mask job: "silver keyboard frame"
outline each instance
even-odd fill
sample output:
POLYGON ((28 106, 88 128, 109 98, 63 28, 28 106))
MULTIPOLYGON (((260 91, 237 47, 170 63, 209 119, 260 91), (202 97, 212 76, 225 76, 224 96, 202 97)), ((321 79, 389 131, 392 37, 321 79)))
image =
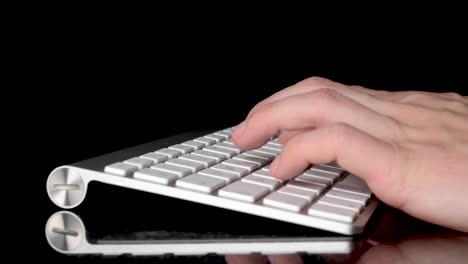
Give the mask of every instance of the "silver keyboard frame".
POLYGON ((66 209, 70 209, 79 205, 85 198, 89 181, 95 181, 122 187, 166 196, 251 214, 333 232, 348 235, 361 234, 379 203, 373 195, 368 204, 358 216, 353 223, 347 223, 283 210, 266 206, 261 204, 261 199, 255 203, 249 203, 216 196, 217 192, 210 194, 201 193, 173 187, 175 185, 162 185, 104 173, 104 166, 134 157, 195 138, 214 131, 204 131, 202 132, 190 132, 147 143, 69 165, 61 166, 53 170, 50 174, 47 181, 47 191, 50 198, 57 206, 66 209), (73 186, 67 190, 67 186, 73 186), (62 190, 56 190, 59 186, 62 190), (63 199, 64 194, 67 199, 63 199))

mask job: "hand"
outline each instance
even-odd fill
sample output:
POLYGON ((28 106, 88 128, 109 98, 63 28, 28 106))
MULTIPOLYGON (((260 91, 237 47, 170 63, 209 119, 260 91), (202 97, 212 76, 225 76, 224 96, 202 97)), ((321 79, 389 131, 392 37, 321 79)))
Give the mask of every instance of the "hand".
POLYGON ((309 78, 275 94, 256 105, 247 116, 246 120, 236 127, 232 135, 233 142, 242 149, 252 149, 263 145, 272 136, 281 131, 279 139, 285 145, 281 155, 274 160, 271 167, 272 176, 280 178, 291 178, 301 173, 309 164, 326 163, 335 160, 346 170, 365 179, 371 189, 379 199, 420 219, 468 233, 468 98, 454 93, 404 92, 392 92, 373 90, 362 87, 345 85, 321 78, 309 78))

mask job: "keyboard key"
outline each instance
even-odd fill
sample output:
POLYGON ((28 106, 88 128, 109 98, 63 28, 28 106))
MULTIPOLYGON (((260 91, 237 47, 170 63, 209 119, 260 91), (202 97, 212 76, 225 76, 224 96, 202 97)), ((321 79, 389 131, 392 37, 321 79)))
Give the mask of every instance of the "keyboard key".
POLYGON ((231 141, 233 140, 228 139, 226 140, 224 140, 223 143, 231 145, 235 145, 234 146, 236 145, 231 141))
POLYGON ((134 173, 134 177, 135 179, 147 181, 162 184, 167 185, 177 179, 177 175, 170 173, 162 171, 160 171, 148 168, 146 168, 141 170, 134 173))
POLYGON ((212 146, 208 146, 204 148, 203 149, 203 150, 217 153, 221 154, 226 155, 227 158, 230 157, 228 158, 232 157, 238 153, 236 151, 224 148, 218 147, 214 145, 212 146))
POLYGON ((288 180, 282 179, 280 179, 272 177, 267 170, 257 170, 252 173, 252 174, 256 176, 263 177, 276 180, 281 182, 282 183, 283 183, 288 180))
POLYGON ((271 190, 273 190, 277 188, 281 183, 280 181, 270 178, 272 179, 270 179, 253 175, 249 175, 241 179, 242 182, 246 182, 263 186, 267 187, 271 190))
POLYGON ((233 133, 232 132, 234 129, 234 127, 229 127, 231 128, 227 128, 222 131, 225 131, 229 133, 233 133))
POLYGON ((190 146, 178 144, 170 147, 168 148, 171 149, 177 150, 183 153, 184 154, 190 153, 191 152, 195 150, 195 148, 190 146))
POLYGON ((333 167, 325 166, 317 164, 318 165, 313 165, 311 168, 312 170, 321 171, 333 174, 334 175, 339 176, 345 171, 341 169, 333 167))
POLYGON ((142 158, 151 160, 155 163, 160 163, 165 161, 168 160, 168 156, 166 155, 156 153, 152 152, 139 156, 142 158))
POLYGON ((350 223, 353 222, 357 214, 357 211, 330 206, 323 204, 319 204, 317 203, 313 205, 308 209, 308 214, 312 216, 314 216, 331 219, 350 223))
POLYGON ((255 151, 247 151, 242 153, 244 154, 244 155, 256 157, 264 159, 268 161, 272 161, 275 157, 275 155, 271 154, 264 153, 255 151))
POLYGON ((330 180, 313 176, 303 175, 301 175, 297 177, 296 176, 295 180, 300 181, 302 181, 316 184, 325 186, 323 187, 326 188, 333 182, 330 180))
POLYGON ((216 141, 216 142, 220 142, 226 139, 224 136, 214 134, 210 134, 203 137, 207 138, 212 139, 216 141))
POLYGON ((325 194, 326 196, 335 198, 340 199, 357 202, 363 204, 364 206, 367 202, 369 198, 365 196, 337 190, 334 190, 332 189, 325 194))
POLYGON ((222 164, 238 167, 246 169, 250 172, 251 172, 259 167, 258 165, 253 163, 241 160, 233 159, 229 159, 227 160, 222 162, 222 164))
POLYGON ((214 139, 204 137, 200 137, 193 140, 194 141, 204 143, 205 145, 206 146, 215 144, 217 141, 214 139))
POLYGON ((192 173, 193 173, 205 168, 206 167, 202 164, 201 163, 188 160, 181 159, 179 158, 175 158, 177 159, 173 159, 166 161, 166 164, 169 164, 186 168, 190 169, 192 173))
POLYGON ((215 159, 217 161, 215 162, 220 162, 226 159, 227 158, 226 155, 217 153, 204 150, 200 150, 190 153, 194 155, 202 156, 215 159))
POLYGON ((287 186, 290 186, 296 188, 301 188, 307 190, 313 191, 317 193, 321 193, 324 189, 324 186, 313 183, 301 181, 294 180, 290 180, 287 184, 287 186))
POLYGON ((242 151, 239 148, 232 144, 228 144, 224 142, 221 142, 214 145, 216 147, 228 149, 231 151, 235 151, 236 154, 238 154, 242 151))
POLYGON ((272 192, 274 193, 271 193, 263 199, 263 204, 278 208, 296 212, 300 212, 308 203, 308 200, 298 197, 292 196, 282 193, 276 192, 272 192))
POLYGON ((192 174, 188 176, 183 178, 176 181, 176 186, 178 187, 209 193, 213 192, 213 191, 218 189, 226 184, 226 182, 222 179, 202 175, 198 174, 192 174))
POLYGON ((213 165, 216 164, 216 159, 207 157, 190 154, 186 154, 179 157, 181 159, 187 160, 200 163, 204 165, 205 168, 213 165))
POLYGON ((310 169, 305 171, 301 174, 303 175, 321 178, 330 181, 331 184, 333 182, 338 178, 339 174, 333 174, 321 171, 313 170, 314 169, 310 169))
POLYGON ((169 159, 175 158, 183 154, 182 153, 182 152, 177 150, 165 148, 157 151, 155 153, 166 155, 169 159))
POLYGON ((225 140, 230 138, 231 134, 231 132, 223 131, 219 131, 214 133, 216 135, 223 136, 225 140))
POLYGON ((354 194, 361 195, 365 196, 370 198, 370 197, 372 193, 370 189, 366 186, 367 187, 363 187, 348 185, 344 183, 340 182, 339 182, 335 184, 332 189, 335 190, 352 193, 354 194))
POLYGON ((269 140, 271 141, 267 142, 273 145, 282 146, 285 146, 279 142, 278 139, 272 139, 274 140, 269 140))
POLYGON ((333 162, 330 162, 326 164, 320 164, 323 166, 335 168, 341 169, 341 168, 336 161, 331 161, 333 162))
POLYGON ((253 151, 264 153, 270 154, 275 156, 275 157, 277 156, 282 152, 277 150, 266 148, 262 147, 254 150, 253 151))
POLYGON ((129 176, 138 169, 138 167, 134 165, 124 163, 120 162, 119 162, 109 165, 106 166, 104 171, 107 173, 108 173, 121 176, 129 176))
POLYGON ((273 144, 269 142, 270 143, 266 143, 263 147, 265 148, 272 149, 280 151, 282 151, 283 148, 284 147, 276 144, 273 144))
POLYGON ((342 208, 350 210, 353 210, 359 213, 363 207, 364 205, 360 203, 355 202, 346 200, 338 199, 332 197, 326 196, 322 196, 317 202, 317 203, 324 204, 331 206, 342 208))
POLYGON ((150 166, 153 165, 154 162, 152 160, 148 159, 140 158, 136 157, 124 161, 124 163, 125 163, 137 166, 138 169, 142 169, 150 166))
POLYGON ((159 163, 161 164, 153 165, 151 168, 156 170, 171 173, 178 176, 179 178, 182 177, 186 176, 192 173, 192 171, 191 169, 173 165, 165 163, 159 163))
POLYGON ((311 201, 316 197, 317 197, 318 193, 314 191, 301 188, 296 188, 289 186, 285 186, 277 190, 277 192, 299 197, 305 199, 310 202, 311 201))
POLYGON ((242 154, 240 154, 238 155, 233 157, 233 159, 238 160, 240 160, 256 164, 256 165, 261 166, 262 166, 269 162, 268 161, 262 158, 251 156, 246 155, 242 154))
POLYGON ((270 164, 267 165, 261 168, 262 170, 269 171, 270 167, 270 164))
POLYGON ((235 174, 238 178, 242 177, 248 174, 249 172, 249 170, 245 168, 241 168, 236 166, 232 166, 225 164, 217 164, 211 167, 213 169, 222 171, 235 174))
POLYGON ((270 189, 266 187, 248 183, 244 182, 237 181, 223 188, 218 191, 218 195, 222 197, 230 198, 244 201, 253 203, 260 198, 268 193, 269 193, 270 189))
POLYGON ((195 141, 187 141, 181 144, 184 145, 189 146, 195 148, 195 150, 197 150, 201 149, 206 146, 204 143, 195 141))
POLYGON ((236 174, 224 171, 212 169, 213 168, 207 168, 209 169, 205 169, 198 172, 198 174, 213 177, 219 178, 224 180, 228 183, 235 181, 238 177, 236 174))

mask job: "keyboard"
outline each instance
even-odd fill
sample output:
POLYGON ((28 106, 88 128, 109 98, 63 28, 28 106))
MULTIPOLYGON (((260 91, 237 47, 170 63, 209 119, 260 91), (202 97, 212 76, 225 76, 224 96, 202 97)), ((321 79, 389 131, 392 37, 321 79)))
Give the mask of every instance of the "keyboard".
POLYGON ((253 150, 241 151, 230 139, 232 128, 208 132, 191 132, 155 141, 72 164, 59 167, 52 171, 47 180, 47 191, 51 200, 59 207, 69 209, 78 206, 85 198, 89 182, 95 181, 190 201, 310 227, 347 235, 352 235, 362 233, 379 203, 365 182, 358 177, 347 172, 335 162, 324 164, 314 164, 292 179, 286 180, 277 179, 269 175, 269 164, 281 153, 283 146, 275 137, 261 147, 253 150))

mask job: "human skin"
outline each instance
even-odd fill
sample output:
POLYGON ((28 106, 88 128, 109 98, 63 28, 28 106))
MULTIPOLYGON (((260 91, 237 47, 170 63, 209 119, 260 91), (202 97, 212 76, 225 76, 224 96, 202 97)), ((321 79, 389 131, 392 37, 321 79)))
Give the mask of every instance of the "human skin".
POLYGON ((468 232, 468 97, 453 93, 436 93, 413 91, 392 92, 370 89, 359 86, 346 85, 322 78, 312 77, 287 88, 258 103, 250 112, 245 120, 232 132, 232 140, 239 147, 244 150, 257 148, 267 142, 270 137, 280 132, 279 140, 285 145, 282 152, 272 163, 270 172, 272 176, 285 179, 298 175, 311 164, 325 163, 336 160, 341 167, 365 180, 373 192, 380 200, 417 218, 460 231, 468 232))

